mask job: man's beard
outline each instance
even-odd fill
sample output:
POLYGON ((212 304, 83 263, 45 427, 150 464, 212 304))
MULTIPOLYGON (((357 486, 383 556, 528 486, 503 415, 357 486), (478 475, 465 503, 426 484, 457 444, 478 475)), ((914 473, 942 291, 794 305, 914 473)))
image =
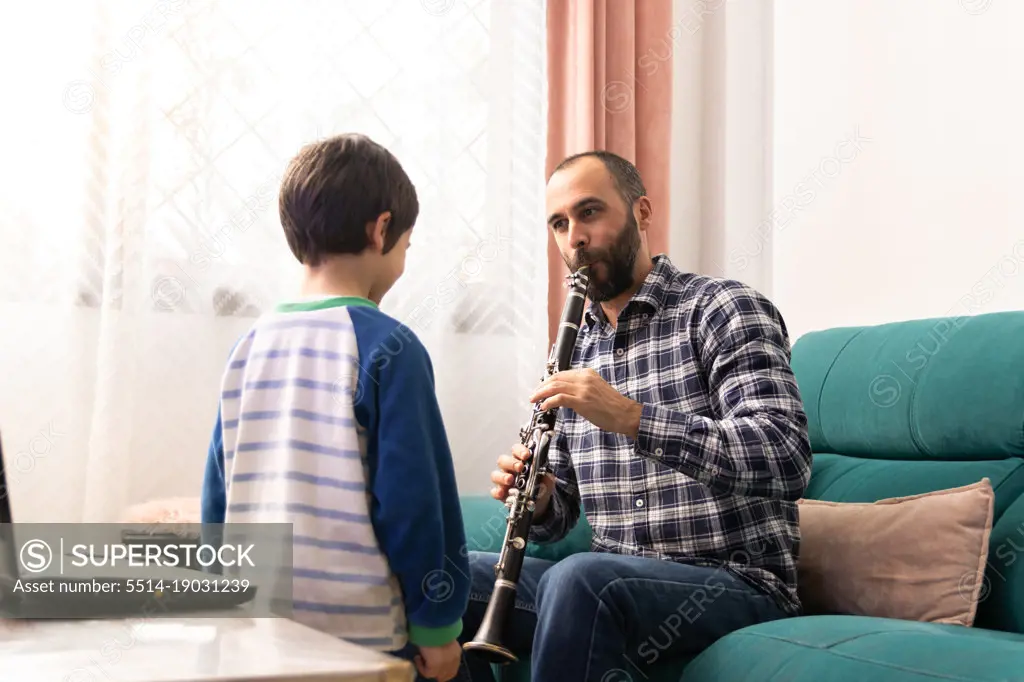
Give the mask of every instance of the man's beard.
POLYGON ((587 296, 592 302, 603 302, 617 297, 634 285, 633 270, 637 254, 641 245, 637 222, 631 212, 619 236, 609 249, 600 251, 577 251, 568 266, 574 272, 581 266, 603 261, 606 273, 601 279, 591 267, 587 296))

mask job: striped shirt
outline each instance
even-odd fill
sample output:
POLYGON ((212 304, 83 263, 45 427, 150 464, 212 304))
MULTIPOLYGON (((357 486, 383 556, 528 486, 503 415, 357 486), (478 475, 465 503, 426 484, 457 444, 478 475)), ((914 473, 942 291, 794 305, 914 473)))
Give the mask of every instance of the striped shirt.
POLYGON ((419 338, 364 298, 335 297, 313 302, 285 304, 260 319, 234 347, 222 379, 219 414, 208 459, 202 499, 203 523, 291 523, 293 535, 292 611, 294 619, 316 629, 377 650, 394 651, 407 644, 438 645, 457 638, 468 599, 468 559, 452 459, 435 392, 432 364, 419 338))
POLYGON ((810 476, 811 453, 803 404, 790 365, 790 344, 783 318, 769 300, 740 282, 680 272, 663 254, 612 327, 597 304, 586 312, 574 352, 573 367, 590 367, 620 393, 643 404, 637 439, 600 430, 567 408, 561 408, 549 458, 558 483, 547 516, 532 527, 531 539, 542 543, 562 538, 578 521, 581 506, 594 533, 591 549, 727 569, 774 598, 785 611, 798 614, 801 607, 796 588, 799 532, 796 500, 803 495, 810 476))

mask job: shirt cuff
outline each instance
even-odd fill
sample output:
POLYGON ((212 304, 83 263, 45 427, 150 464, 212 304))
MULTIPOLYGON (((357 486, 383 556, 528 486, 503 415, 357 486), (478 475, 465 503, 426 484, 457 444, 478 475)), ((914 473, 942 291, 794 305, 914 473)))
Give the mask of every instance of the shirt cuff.
POLYGON ((644 403, 635 445, 636 452, 640 455, 659 462, 683 472, 699 482, 707 483, 714 468, 700 458, 696 458, 690 453, 701 450, 701 442, 707 438, 709 429, 705 418, 688 414, 658 405, 644 403))
POLYGON ((532 523, 527 537, 530 542, 542 543, 560 539, 563 534, 563 530, 566 519, 566 509, 558 490, 554 490, 551 495, 547 517, 542 523, 532 523))
POLYGON ((677 459, 682 449, 680 439, 682 432, 686 427, 684 414, 661 406, 649 403, 643 403, 635 446, 639 453, 648 457, 660 460, 666 459, 677 459))

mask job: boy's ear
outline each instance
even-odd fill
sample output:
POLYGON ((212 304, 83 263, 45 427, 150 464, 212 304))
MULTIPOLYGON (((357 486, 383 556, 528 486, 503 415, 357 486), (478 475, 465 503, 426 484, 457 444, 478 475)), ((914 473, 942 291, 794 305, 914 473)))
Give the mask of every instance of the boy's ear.
POLYGON ((368 224, 367 229, 367 236, 369 244, 374 250, 383 252, 386 232, 392 216, 391 211, 386 211, 378 216, 376 221, 368 224))

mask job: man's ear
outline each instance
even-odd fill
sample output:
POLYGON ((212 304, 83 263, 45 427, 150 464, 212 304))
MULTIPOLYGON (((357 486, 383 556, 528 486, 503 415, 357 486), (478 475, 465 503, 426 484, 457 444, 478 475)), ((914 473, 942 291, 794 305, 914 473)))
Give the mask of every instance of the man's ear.
POLYGON ((368 245, 377 251, 383 252, 386 234, 392 215, 390 211, 386 211, 378 216, 376 221, 367 224, 367 233, 368 245))
POLYGON ((652 222, 653 212, 653 207, 650 200, 646 195, 638 198, 634 205, 634 213, 639 231, 646 231, 652 222))

